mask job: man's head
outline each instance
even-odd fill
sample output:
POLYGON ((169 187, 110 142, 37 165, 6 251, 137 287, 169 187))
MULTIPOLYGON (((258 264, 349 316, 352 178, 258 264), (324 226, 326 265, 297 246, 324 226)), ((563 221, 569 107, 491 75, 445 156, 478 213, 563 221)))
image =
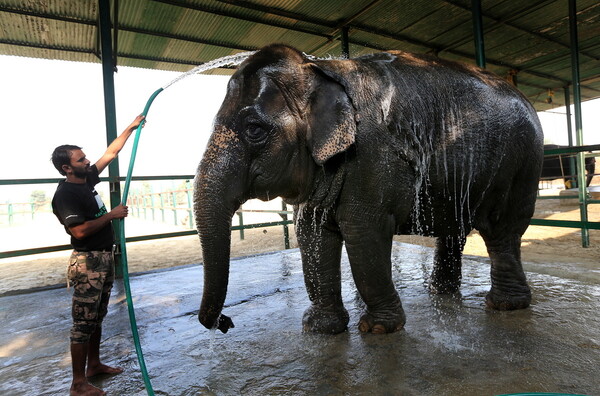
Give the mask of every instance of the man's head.
POLYGON ((60 174, 64 176, 71 174, 78 178, 85 178, 89 170, 90 164, 85 155, 79 146, 71 145, 61 145, 56 148, 52 154, 52 160, 53 164, 60 174))

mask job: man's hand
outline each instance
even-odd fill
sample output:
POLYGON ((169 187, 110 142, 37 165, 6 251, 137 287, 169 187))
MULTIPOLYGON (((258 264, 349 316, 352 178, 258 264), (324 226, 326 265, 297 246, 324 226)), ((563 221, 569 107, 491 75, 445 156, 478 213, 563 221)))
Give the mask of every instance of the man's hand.
POLYGON ((119 219, 127 217, 128 213, 128 207, 121 204, 102 216, 93 220, 89 220, 77 225, 69 227, 70 234, 77 239, 81 240, 94 234, 108 224, 114 219, 119 219))
POLYGON ((134 120, 126 129, 126 131, 130 131, 132 132, 137 129, 140 124, 141 124, 143 128, 145 124, 145 116, 143 115, 138 115, 134 120))
POLYGON ((134 120, 109 146, 104 154, 95 164, 98 170, 98 173, 101 173, 106 167, 118 154, 121 150, 132 133, 137 129, 140 124, 145 125, 145 116, 139 114, 134 120))
POLYGON ((119 219, 127 217, 128 213, 128 207, 123 205, 122 203, 114 208, 109 212, 109 216, 113 219, 119 219))

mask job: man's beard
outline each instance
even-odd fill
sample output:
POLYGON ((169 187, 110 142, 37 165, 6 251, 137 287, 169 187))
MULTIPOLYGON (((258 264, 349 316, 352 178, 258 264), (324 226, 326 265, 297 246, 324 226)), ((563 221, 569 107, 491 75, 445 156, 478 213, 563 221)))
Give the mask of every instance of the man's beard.
POLYGON ((78 169, 73 169, 73 173, 77 178, 84 179, 90 174, 91 169, 89 167, 84 170, 85 171, 81 171, 78 169))

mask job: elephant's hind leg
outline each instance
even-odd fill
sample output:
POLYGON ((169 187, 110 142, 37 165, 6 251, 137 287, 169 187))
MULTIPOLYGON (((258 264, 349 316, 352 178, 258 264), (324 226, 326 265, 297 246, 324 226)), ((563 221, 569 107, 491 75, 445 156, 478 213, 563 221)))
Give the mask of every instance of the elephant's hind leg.
POLYGON ((531 301, 531 292, 527 282, 520 258, 520 251, 521 235, 517 234, 513 234, 493 239, 484 237, 490 258, 492 263, 491 270, 491 287, 490 291, 486 297, 486 305, 491 308, 499 310, 512 310, 525 308, 529 306, 531 301))
POLYGON ((432 293, 443 294, 456 293, 460 288, 462 276, 461 272, 462 266, 462 253, 466 239, 464 236, 445 236, 437 238, 433 269, 429 288, 432 293))
POLYGON ((534 211, 537 187, 537 179, 531 183, 519 182, 513 183, 512 188, 507 191, 507 199, 504 205, 500 205, 490 213, 488 226, 479 230, 485 242, 491 262, 491 288, 486 298, 487 307, 500 310, 510 310, 526 308, 531 304, 531 294, 521 262, 521 237, 527 228, 534 211))

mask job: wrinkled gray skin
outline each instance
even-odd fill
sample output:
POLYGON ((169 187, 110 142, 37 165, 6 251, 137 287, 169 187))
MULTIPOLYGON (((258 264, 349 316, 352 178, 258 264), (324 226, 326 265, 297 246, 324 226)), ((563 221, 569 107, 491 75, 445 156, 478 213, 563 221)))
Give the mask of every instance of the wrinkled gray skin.
POLYGON ((336 334, 347 329, 349 317, 341 297, 340 255, 345 243, 354 280, 366 309, 358 325, 361 332, 386 333, 403 328, 405 315, 391 275, 391 247, 393 234, 420 234, 438 238, 430 287, 433 293, 456 293, 461 283, 461 258, 466 236, 474 227, 483 236, 491 259, 491 288, 485 300, 490 309, 509 310, 526 308, 532 299, 520 261, 520 241, 533 213, 543 152, 543 134, 535 112, 526 99, 506 82, 483 70, 431 57, 400 52, 381 53, 348 60, 309 60, 293 48, 274 44, 259 51, 243 63, 230 80, 225 99, 215 121, 214 131, 198 171, 195 188, 195 211, 204 257, 204 291, 198 319, 206 327, 226 331, 234 325, 230 318, 221 313, 228 285, 231 218, 242 203, 251 198, 268 200, 278 196, 296 207, 295 225, 303 263, 306 286, 311 303, 303 318, 304 331, 336 334))

